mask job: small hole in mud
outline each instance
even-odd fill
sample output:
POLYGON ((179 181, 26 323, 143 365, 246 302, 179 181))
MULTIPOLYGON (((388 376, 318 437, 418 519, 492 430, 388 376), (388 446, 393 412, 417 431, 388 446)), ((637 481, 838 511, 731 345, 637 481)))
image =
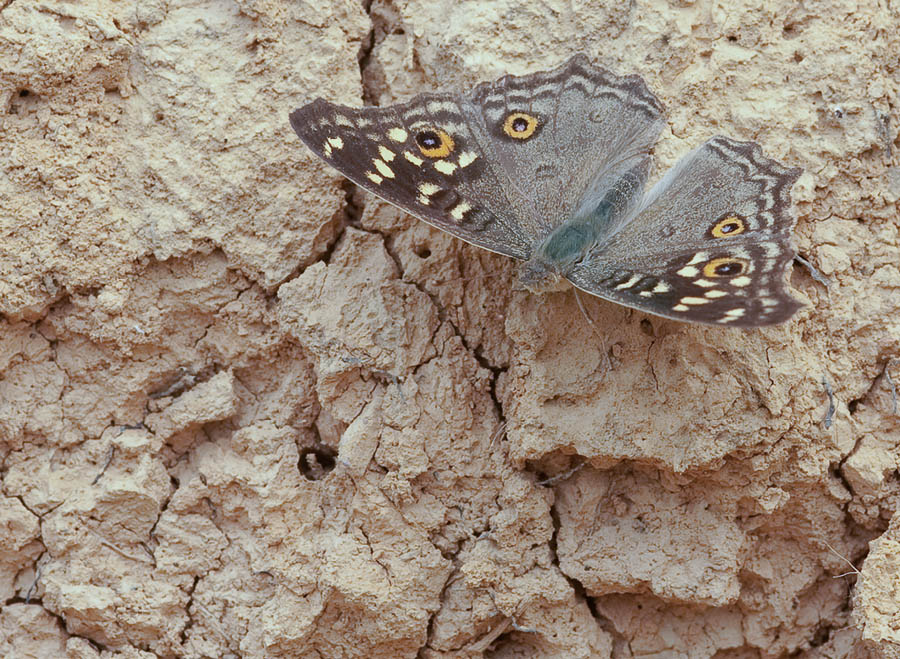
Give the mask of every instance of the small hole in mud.
POLYGON ((810 643, 813 647, 818 647, 823 645, 829 641, 831 636, 831 630, 826 627, 819 629, 815 631, 811 640, 810 643))
POLYGON ((738 36, 731 35, 727 36, 727 40, 732 43, 737 42, 738 38, 736 37, 738 36))
POLYGON ((849 402, 847 407, 850 414, 852 415, 856 413, 858 407, 862 401, 862 399, 856 399, 849 402))
POLYGON ((646 319, 642 319, 640 322, 640 328, 642 332, 648 336, 654 336, 654 329, 652 323, 646 319))
POLYGON ((334 469, 336 462, 336 455, 334 451, 328 447, 320 446, 318 447, 308 448, 301 452, 299 463, 299 467, 302 474, 309 480, 316 481, 325 477, 328 473, 334 469))
POLYGON ((23 98, 29 96, 31 92, 27 89, 23 89, 21 90, 20 90, 18 95, 23 98))
POLYGON ((428 259, 431 255, 431 250, 427 247, 421 247, 416 250, 416 255, 423 259, 428 259))
POLYGON ((794 61, 798 63, 802 62, 805 58, 803 54, 798 51, 796 52, 795 52, 793 57, 794 61))

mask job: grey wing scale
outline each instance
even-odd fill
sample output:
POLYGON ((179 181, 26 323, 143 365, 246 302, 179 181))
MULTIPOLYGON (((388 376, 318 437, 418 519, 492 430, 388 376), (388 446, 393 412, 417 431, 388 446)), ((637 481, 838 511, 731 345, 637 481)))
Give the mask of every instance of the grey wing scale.
POLYGON ((735 326, 757 326, 783 322, 802 305, 787 291, 786 274, 795 253, 789 242, 794 219, 791 213, 790 188, 802 170, 785 167, 763 155, 759 146, 751 142, 741 142, 718 136, 688 155, 652 188, 629 221, 605 241, 596 245, 566 277, 575 285, 588 292, 634 308, 674 319, 735 326))

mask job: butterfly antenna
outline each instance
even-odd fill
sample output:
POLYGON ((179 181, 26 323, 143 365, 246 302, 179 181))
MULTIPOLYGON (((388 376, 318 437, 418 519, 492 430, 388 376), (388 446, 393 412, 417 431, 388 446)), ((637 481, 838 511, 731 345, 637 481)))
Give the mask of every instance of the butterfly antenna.
POLYGON ((612 365, 606 345, 605 337, 600 332, 596 325, 587 312, 580 295, 578 287, 573 287, 576 300, 582 314, 594 332, 600 340, 601 354, 604 356, 606 364, 606 372, 612 371, 612 365))

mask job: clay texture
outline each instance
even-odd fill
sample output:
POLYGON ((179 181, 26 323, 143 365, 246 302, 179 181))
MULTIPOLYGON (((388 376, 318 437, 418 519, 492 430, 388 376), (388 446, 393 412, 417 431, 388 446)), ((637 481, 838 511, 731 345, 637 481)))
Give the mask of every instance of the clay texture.
POLYGON ((900 657, 898 506, 900 454, 900 7, 890 0, 737 2, 437 2, 433 0, 293 2, 0 1, 0 657, 654 657, 900 657), (348 104, 390 104, 415 94, 553 66, 577 51, 620 74, 639 73, 668 108, 668 123, 655 150, 657 175, 714 133, 761 143, 768 156, 806 171, 794 187, 799 252, 816 270, 795 266, 791 285, 808 306, 786 325, 755 331, 680 325, 588 297, 583 314, 570 289, 538 296, 513 289, 515 263, 449 237, 354 189, 302 147, 287 123, 288 112, 317 95, 348 104))

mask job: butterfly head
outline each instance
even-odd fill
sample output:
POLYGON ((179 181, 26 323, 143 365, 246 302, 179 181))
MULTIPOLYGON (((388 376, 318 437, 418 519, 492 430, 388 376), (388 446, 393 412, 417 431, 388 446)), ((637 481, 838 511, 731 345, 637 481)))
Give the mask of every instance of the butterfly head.
POLYGON ((564 290, 570 286, 567 281, 553 265, 539 258, 534 258, 521 264, 518 271, 517 281, 520 286, 534 293, 554 292, 564 290))

